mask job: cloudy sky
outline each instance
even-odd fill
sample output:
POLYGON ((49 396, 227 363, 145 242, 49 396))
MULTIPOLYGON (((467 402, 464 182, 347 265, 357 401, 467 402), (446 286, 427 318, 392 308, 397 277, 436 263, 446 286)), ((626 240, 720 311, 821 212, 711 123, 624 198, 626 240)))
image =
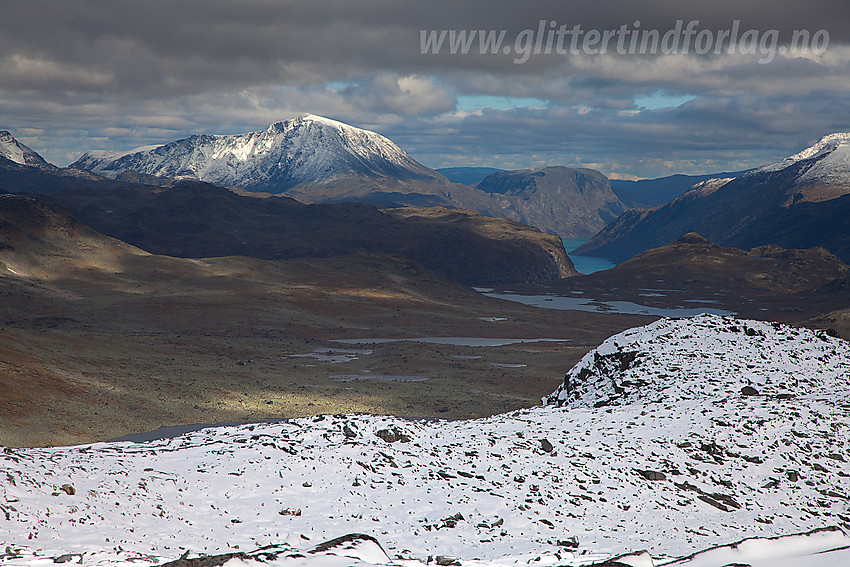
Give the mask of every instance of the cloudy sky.
POLYGON ((90 148, 121 150, 178 139, 194 133, 230 134, 261 129, 276 121, 311 112, 381 132, 430 167, 476 165, 509 168, 555 165, 594 167, 613 177, 629 178, 739 170, 784 157, 835 131, 850 131, 850 14, 845 1, 653 1, 536 1, 390 0, 230 1, 4 1, 0 21, 0 124, 56 165, 67 165, 90 148), (477 30, 504 35, 501 45, 482 54, 477 30), (457 45, 461 31, 473 39, 467 54, 457 45), (428 37, 436 39, 446 30, 439 52, 428 37))

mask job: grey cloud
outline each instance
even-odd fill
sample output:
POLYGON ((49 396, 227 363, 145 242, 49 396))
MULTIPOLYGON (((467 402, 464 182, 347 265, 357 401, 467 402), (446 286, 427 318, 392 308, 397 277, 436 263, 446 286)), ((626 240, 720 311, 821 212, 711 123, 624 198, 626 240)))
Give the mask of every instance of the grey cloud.
POLYGON ((197 132, 230 133, 251 130, 307 111, 327 115, 382 132, 431 165, 493 158, 506 164, 535 161, 606 164, 648 172, 669 167, 710 167, 712 163, 756 162, 834 129, 850 129, 839 121, 850 109, 845 101, 850 79, 850 15, 844 2, 755 1, 677 2, 510 2, 438 0, 425 3, 399 0, 241 1, 52 2, 5 1, 0 29, 0 127, 22 132, 24 141, 57 163, 68 163, 93 146, 117 149, 163 142, 197 132), (505 29, 509 38, 543 19, 609 30, 640 20, 642 29, 669 29, 677 19, 696 20, 706 29, 728 28, 734 19, 759 30, 828 29, 831 41, 827 54, 810 59, 780 57, 764 66, 749 57, 698 57, 538 56, 519 66, 512 56, 421 55, 419 29, 505 29), (452 114, 460 95, 534 98, 550 102, 545 109, 484 110, 477 114, 452 114), (634 114, 634 96, 660 90, 698 97, 680 108, 634 114))

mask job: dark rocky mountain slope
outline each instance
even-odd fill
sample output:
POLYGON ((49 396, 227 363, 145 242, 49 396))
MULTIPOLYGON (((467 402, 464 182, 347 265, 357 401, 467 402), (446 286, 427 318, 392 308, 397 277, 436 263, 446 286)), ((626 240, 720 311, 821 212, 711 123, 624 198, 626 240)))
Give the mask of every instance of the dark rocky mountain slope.
POLYGON ((512 221, 485 218, 467 211, 423 212, 414 218, 404 218, 415 214, 385 213, 369 205, 354 203, 306 205, 286 197, 259 198, 240 196, 226 189, 199 182, 184 182, 169 188, 142 186, 71 189, 52 194, 51 199, 65 206, 81 221, 97 230, 153 253, 184 257, 203 257, 240 255, 268 259, 304 257, 326 257, 359 253, 380 253, 401 255, 427 268, 467 284, 486 284, 516 282, 538 282, 576 274, 558 238, 512 221))
POLYGON ((850 134, 835 134, 825 137, 817 144, 782 161, 764 166, 733 179, 710 180, 702 183, 668 204, 652 209, 628 211, 577 250, 577 254, 600 256, 622 261, 643 251, 675 240, 689 232, 697 232, 716 244, 746 249, 768 244, 789 248, 825 247, 846 262, 850 259, 850 134))

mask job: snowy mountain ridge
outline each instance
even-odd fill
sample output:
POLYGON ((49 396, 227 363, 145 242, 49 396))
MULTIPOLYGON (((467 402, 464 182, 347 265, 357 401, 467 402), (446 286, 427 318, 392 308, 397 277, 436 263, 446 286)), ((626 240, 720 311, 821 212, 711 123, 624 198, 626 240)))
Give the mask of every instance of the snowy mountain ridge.
POLYGON ((850 177, 850 133, 832 133, 821 138, 816 144, 782 160, 762 166, 746 174, 751 175, 784 170, 806 160, 817 160, 809 167, 801 171, 797 179, 797 184, 818 183, 825 183, 847 184, 850 177))
POLYGON ((15 139, 9 131, 4 130, 0 132, 0 156, 20 165, 32 166, 39 167, 48 165, 46 161, 36 152, 27 146, 15 139))
POLYGON ((168 178, 191 178, 223 186, 240 186, 250 190, 280 192, 299 184, 310 182, 325 182, 344 175, 390 176, 405 179, 431 179, 438 175, 417 162, 390 140, 374 132, 353 127, 334 120, 310 114, 298 118, 274 123, 265 130, 234 135, 196 135, 159 146, 146 147, 122 153, 115 153, 98 150, 88 152, 70 166, 113 178, 128 170, 168 178))
POLYGON ((399 565, 421 567, 438 557, 438 564, 484 567, 528 565, 591 565, 627 552, 616 564, 718 567, 731 564, 808 567, 850 561, 850 538, 834 525, 850 531, 850 400, 847 390, 849 344, 824 333, 749 320, 703 315, 690 319, 664 320, 611 337, 572 369, 578 397, 552 395, 554 403, 477 420, 428 422, 373 415, 316 416, 279 423, 214 428, 146 443, 116 442, 42 449, 7 449, 0 454, 6 475, 0 476, 0 542, 8 547, 0 565, 50 564, 53 558, 70 558, 88 565, 158 564, 185 555, 255 552, 231 558, 230 566, 288 565, 399 565), (620 389, 626 381, 644 381, 640 391, 602 406, 611 392, 591 393, 592 388, 614 379, 620 389), (775 375, 783 361, 795 364, 797 382, 775 375), (364 534, 331 546, 315 545, 346 534, 364 534), (768 355, 787 342, 790 348, 777 363, 768 355), (677 384, 658 373, 663 367, 680 378, 677 384), (756 393, 740 391, 743 381, 763 389, 756 393))

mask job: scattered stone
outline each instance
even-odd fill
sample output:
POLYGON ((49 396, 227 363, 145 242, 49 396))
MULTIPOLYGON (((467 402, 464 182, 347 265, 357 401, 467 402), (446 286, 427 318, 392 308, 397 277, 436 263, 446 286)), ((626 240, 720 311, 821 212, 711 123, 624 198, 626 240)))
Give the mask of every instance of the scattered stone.
POLYGON ((76 558, 78 558, 78 563, 82 564, 82 554, 72 553, 64 554, 57 557, 53 558, 53 563, 65 563, 73 561, 76 558))
POLYGON ((698 498, 704 502, 705 502, 716 508, 720 509, 721 511, 728 512, 731 510, 728 507, 709 496, 705 494, 698 494, 698 498))
POLYGON ((647 480, 652 481, 661 481, 666 480, 666 475, 662 472, 658 471, 646 470, 634 469, 637 473, 647 480))
POLYGON ((248 559, 249 557, 245 552, 236 552, 212 556, 205 556, 191 559, 183 558, 162 564, 160 567, 218 567, 223 565, 232 559, 248 559))
POLYGON ((456 527, 457 523, 465 520, 464 516, 460 513, 457 513, 449 517, 442 519, 442 527, 452 528, 456 527))
POLYGON ((793 470, 789 470, 791 471, 787 471, 787 477, 790 482, 797 482, 800 478, 798 472, 793 470))
POLYGON ((752 396, 757 395, 759 394, 758 390, 750 386, 745 386, 741 388, 741 394, 745 396, 752 396))
POLYGON ((356 542, 362 540, 370 541, 376 545, 385 553, 383 548, 377 539, 370 535, 361 533, 353 533, 335 538, 319 544, 307 553, 315 554, 324 552, 347 543, 356 542))
POLYGON ((541 448, 543 451, 549 453, 553 451, 554 449, 553 445, 545 438, 544 438, 540 440, 541 448))
POLYGON ((461 564, 457 559, 447 556, 438 555, 435 559, 436 564, 440 566, 460 566, 461 564))
POLYGON ((76 491, 72 484, 64 484, 59 488, 68 495, 75 495, 76 491))
POLYGON ((279 514, 283 516, 301 516, 302 512, 300 508, 296 509, 293 509, 287 508, 285 509, 280 511, 279 514))
POLYGON ((375 432, 375 435, 388 443, 402 442, 406 443, 411 441, 411 437, 395 427, 391 429, 382 429, 375 432))
POLYGON ((357 433, 347 424, 345 424, 343 428, 343 433, 346 438, 352 438, 357 437, 357 433))
POLYGON ((579 539, 575 536, 571 536, 564 540, 557 540, 557 545, 563 547, 572 548, 574 549, 579 547, 579 539))

